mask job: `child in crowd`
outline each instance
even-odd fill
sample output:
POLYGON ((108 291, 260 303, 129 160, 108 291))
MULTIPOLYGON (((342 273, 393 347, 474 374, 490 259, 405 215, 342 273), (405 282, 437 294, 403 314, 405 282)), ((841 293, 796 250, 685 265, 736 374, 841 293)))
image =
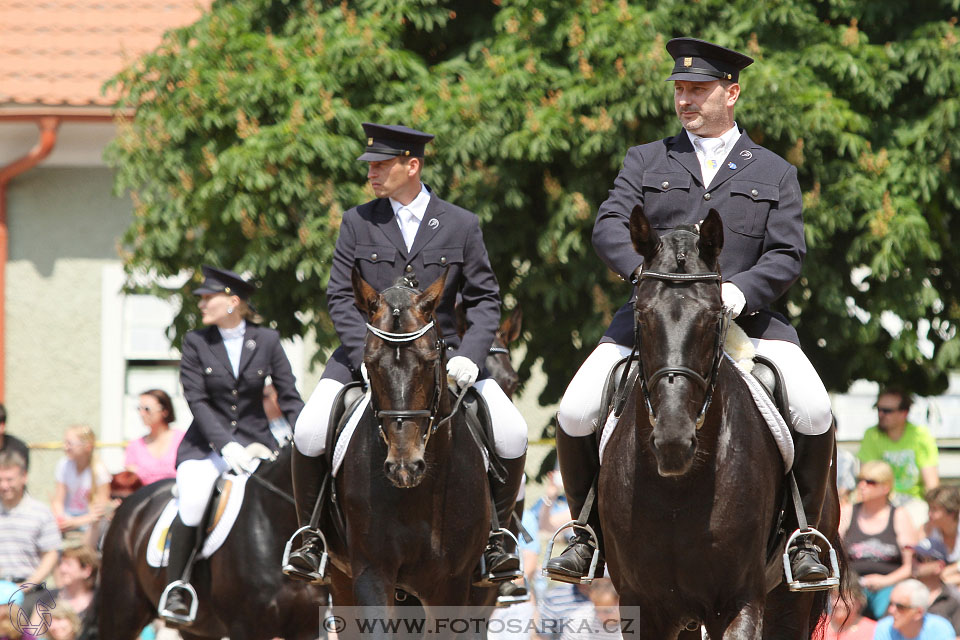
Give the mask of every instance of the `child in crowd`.
POLYGON ((82 531, 101 517, 103 508, 108 502, 111 476, 104 465, 99 461, 95 453, 95 434, 89 426, 75 425, 67 429, 64 436, 65 457, 58 462, 55 472, 56 487, 51 509, 62 532, 82 531))

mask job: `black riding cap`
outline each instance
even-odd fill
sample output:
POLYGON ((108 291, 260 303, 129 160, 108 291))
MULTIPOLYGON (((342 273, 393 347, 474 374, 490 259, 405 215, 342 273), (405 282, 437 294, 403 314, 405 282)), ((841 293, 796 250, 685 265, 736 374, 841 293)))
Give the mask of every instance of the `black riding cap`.
POLYGON ((401 125, 384 125, 372 123, 363 123, 363 128, 367 137, 365 153, 360 156, 358 160, 367 162, 388 160, 394 157, 423 157, 425 145, 433 139, 435 135, 415 130, 401 125))
POLYGON ((739 52, 705 41, 693 38, 673 38, 666 45, 667 52, 675 59, 675 67, 667 80, 681 80, 702 82, 720 79, 738 81, 739 71, 755 62, 752 58, 739 52))
POLYGON ((202 271, 205 278, 201 285, 193 291, 194 295, 224 293, 231 295, 236 295, 246 301, 255 288, 253 284, 249 282, 236 273, 231 271, 217 268, 207 265, 202 265, 202 271))

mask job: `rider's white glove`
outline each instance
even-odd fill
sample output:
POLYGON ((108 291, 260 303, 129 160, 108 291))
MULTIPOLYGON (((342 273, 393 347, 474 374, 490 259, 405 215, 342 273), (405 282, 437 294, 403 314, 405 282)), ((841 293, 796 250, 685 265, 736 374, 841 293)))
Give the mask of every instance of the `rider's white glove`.
POLYGON ((721 289, 721 297, 724 310, 728 310, 732 311, 731 318, 737 318, 743 309, 746 301, 742 291, 736 285, 731 282, 723 282, 721 289))
POLYGON ((468 358, 464 356, 455 356, 448 361, 446 367, 448 380, 456 383, 461 389, 469 386, 476 382, 479 372, 478 366, 468 358))
POLYGON ((246 473, 253 473, 257 466, 257 461, 255 457, 248 452, 246 448, 235 440, 226 444, 221 450, 221 455, 233 472, 238 475, 246 473))

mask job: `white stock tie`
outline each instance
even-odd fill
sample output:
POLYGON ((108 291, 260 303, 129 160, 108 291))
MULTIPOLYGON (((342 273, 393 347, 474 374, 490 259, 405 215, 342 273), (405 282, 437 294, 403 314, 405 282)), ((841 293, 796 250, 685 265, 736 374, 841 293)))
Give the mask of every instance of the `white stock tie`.
POLYGON ((724 159, 726 155, 721 155, 724 145, 722 138, 701 138, 699 141, 703 150, 703 156, 701 159, 701 167, 704 186, 709 186, 716 174, 719 170, 720 164, 724 159))
POLYGON ((406 208, 402 208, 399 212, 399 217, 402 222, 401 226, 401 230, 407 250, 410 251, 419 227, 419 222, 412 212, 406 208))

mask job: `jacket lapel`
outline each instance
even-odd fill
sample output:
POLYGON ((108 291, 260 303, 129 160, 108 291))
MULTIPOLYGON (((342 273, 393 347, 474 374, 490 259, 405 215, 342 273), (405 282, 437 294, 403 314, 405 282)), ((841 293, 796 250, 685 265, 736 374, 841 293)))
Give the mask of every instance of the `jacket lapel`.
POLYGON ((233 377, 233 368, 229 360, 220 332, 216 326, 211 326, 207 329, 206 336, 206 340, 215 357, 221 362, 228 373, 233 377))
POLYGON ((700 164, 692 144, 684 129, 669 142, 668 156, 680 163, 693 177, 703 187, 703 179, 700 164))
POLYGON ((741 171, 747 166, 756 160, 756 151, 759 147, 752 141, 746 133, 742 131, 740 136, 732 151, 726 157, 710 185, 712 190, 741 171))
POLYGON ((375 223, 391 243, 406 257, 407 251, 405 243, 394 213, 388 198, 381 198, 376 205, 376 216, 375 223))
POLYGON ((416 256, 437 234, 441 227, 444 208, 441 200, 431 191, 431 196, 427 207, 425 211, 410 251, 409 258, 416 256))
POLYGON ((238 371, 241 376, 245 368, 251 361, 255 353, 258 346, 257 340, 259 331, 257 327, 248 322, 245 331, 241 353, 240 363, 238 369, 238 371))

